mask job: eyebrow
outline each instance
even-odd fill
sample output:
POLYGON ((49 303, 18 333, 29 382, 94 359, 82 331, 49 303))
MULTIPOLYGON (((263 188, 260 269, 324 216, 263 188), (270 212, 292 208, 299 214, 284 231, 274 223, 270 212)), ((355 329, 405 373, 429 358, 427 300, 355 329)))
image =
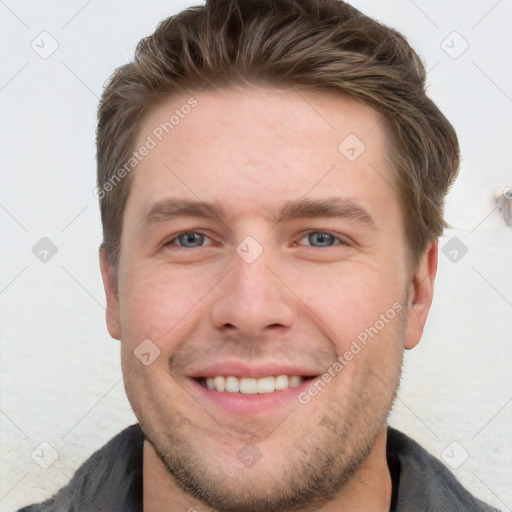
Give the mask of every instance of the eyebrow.
POLYGON ((327 218, 339 218, 352 220, 364 225, 373 230, 377 230, 377 226, 374 220, 370 214, 363 206, 352 200, 333 196, 321 199, 308 199, 302 198, 298 200, 285 202, 280 210, 279 222, 284 222, 295 219, 302 218, 312 218, 316 217, 327 218))
POLYGON ((157 222, 162 222, 170 220, 174 218, 188 216, 192 217, 213 218, 217 218, 222 219, 226 217, 226 211, 220 204, 201 201, 182 199, 171 199, 173 198, 160 201, 154 204, 143 217, 142 222, 146 224, 157 222))
MULTIPOLYGON (((281 202, 277 223, 285 222, 301 218, 340 218, 355 221, 375 231, 378 227, 369 212, 360 204, 350 199, 333 196, 320 199, 310 199, 302 198, 295 200, 281 202)), ((142 221, 145 225, 157 222, 165 222, 174 218, 183 217, 217 218, 221 221, 227 217, 227 210, 219 203, 185 199, 170 198, 155 203, 144 216, 142 221)))

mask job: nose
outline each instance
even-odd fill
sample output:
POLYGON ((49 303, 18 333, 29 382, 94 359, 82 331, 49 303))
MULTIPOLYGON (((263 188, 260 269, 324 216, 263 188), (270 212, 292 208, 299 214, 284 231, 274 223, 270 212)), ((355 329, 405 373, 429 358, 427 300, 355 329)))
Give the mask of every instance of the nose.
POLYGON ((266 256, 268 251, 264 251, 255 261, 249 263, 237 254, 233 256, 232 268, 216 289, 216 294, 211 312, 211 319, 214 326, 225 333, 232 333, 245 338, 257 338, 272 330, 285 330, 293 325, 296 313, 293 300, 294 296, 280 276, 279 267, 274 259, 266 256))

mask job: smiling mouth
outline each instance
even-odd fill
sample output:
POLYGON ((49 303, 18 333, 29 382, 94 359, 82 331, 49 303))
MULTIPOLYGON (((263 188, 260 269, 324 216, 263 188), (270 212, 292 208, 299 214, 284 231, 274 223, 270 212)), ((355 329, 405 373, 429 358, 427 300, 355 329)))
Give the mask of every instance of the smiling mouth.
POLYGON ((288 390, 286 389, 297 387, 305 381, 316 378, 314 376, 282 375, 274 376, 268 376, 260 378, 248 378, 244 377, 240 378, 231 375, 227 376, 219 376, 204 378, 196 378, 200 385, 212 391, 251 395, 258 394, 265 394, 288 390))

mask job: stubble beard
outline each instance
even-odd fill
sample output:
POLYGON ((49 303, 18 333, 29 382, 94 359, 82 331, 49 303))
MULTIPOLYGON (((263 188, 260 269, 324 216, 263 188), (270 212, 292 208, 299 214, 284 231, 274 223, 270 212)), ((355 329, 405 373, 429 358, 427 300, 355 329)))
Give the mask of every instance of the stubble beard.
MULTIPOLYGON (((169 413, 165 432, 154 429, 143 412, 130 400, 146 440, 153 445, 155 451, 179 487, 211 510, 221 512, 254 512, 313 511, 334 499, 361 467, 371 451, 378 434, 386 422, 398 392, 402 370, 403 354, 403 342, 406 320, 404 316, 397 323, 387 342, 392 343, 385 375, 380 375, 369 366, 356 375, 357 380, 350 397, 344 397, 336 403, 325 404, 325 409, 318 424, 300 435, 298 441, 284 448, 268 465, 267 479, 271 484, 258 486, 254 480, 241 481, 233 477, 233 473, 223 474, 212 459, 212 453, 197 441, 202 429, 190 425, 186 417, 169 413)), ((307 414, 307 405, 298 409, 299 414, 307 414)), ((293 420, 283 422, 289 426, 294 424, 293 420)))

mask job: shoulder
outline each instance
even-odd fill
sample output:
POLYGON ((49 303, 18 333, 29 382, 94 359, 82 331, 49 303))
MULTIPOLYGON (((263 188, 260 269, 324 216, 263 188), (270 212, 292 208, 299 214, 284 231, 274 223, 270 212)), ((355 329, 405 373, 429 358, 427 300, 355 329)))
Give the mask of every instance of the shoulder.
POLYGON ((57 512, 71 510, 81 511, 94 509, 118 511, 137 511, 142 510, 142 453, 144 437, 139 424, 135 424, 128 427, 118 434, 102 447, 95 452, 79 467, 68 484, 46 501, 19 509, 18 512, 57 512))
POLYGON ((399 477, 397 507, 397 512, 412 510, 430 512, 465 512, 469 510, 473 512, 499 512, 499 510, 491 507, 476 498, 466 490, 444 464, 430 454, 416 442, 398 430, 388 427, 387 451, 395 456, 399 464, 399 477))

